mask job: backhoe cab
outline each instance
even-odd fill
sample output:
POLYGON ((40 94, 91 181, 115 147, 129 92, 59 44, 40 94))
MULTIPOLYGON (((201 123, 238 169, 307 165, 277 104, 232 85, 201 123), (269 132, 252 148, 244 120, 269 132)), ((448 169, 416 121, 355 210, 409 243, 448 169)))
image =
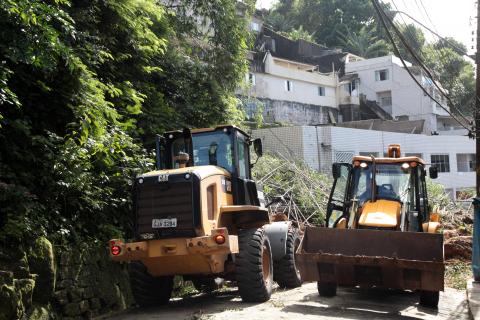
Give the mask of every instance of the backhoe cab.
POLYGON ((130 261, 132 290, 138 304, 142 306, 167 303, 172 290, 173 276, 181 275, 188 280, 192 280, 197 290, 212 291, 216 287, 215 277, 237 280, 240 295, 244 301, 261 302, 270 298, 274 276, 281 287, 299 286, 301 282, 292 259, 284 259, 289 255, 293 257, 295 248, 289 248, 286 244, 289 240, 298 241, 298 234, 289 221, 271 222, 269 214, 263 203, 263 198, 251 176, 250 144, 254 147, 258 157, 262 155, 261 140, 253 140, 243 131, 233 126, 221 126, 214 128, 167 132, 157 138, 156 170, 138 176, 135 180, 134 200, 136 215, 135 241, 127 243, 120 239, 110 240, 111 256, 114 261, 130 261), (290 281, 293 276, 297 281, 290 281))
MULTIPOLYGON (((342 285, 378 286, 390 288, 420 290, 420 301, 423 305, 436 307, 438 303, 438 292, 443 289, 444 272, 443 255, 443 236, 437 233, 440 226, 437 214, 431 212, 428 200, 425 177, 426 173, 424 161, 417 157, 401 157, 399 145, 389 145, 386 158, 355 156, 351 164, 343 163, 335 163, 332 168, 334 182, 328 203, 325 223, 327 228, 307 228, 297 257, 300 270, 304 280, 317 280, 320 295, 335 295, 337 284, 342 285)), ((436 179, 436 169, 430 169, 430 176, 436 179)))

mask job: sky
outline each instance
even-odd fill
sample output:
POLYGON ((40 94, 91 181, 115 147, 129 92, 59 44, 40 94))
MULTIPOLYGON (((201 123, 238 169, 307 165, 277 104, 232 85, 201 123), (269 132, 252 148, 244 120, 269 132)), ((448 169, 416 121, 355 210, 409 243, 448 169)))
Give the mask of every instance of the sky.
MULTIPOLYGON (((404 11, 441 35, 451 37, 465 44, 469 53, 473 53, 472 46, 475 46, 475 41, 472 42, 472 31, 476 31, 476 23, 475 19, 476 13, 476 7, 475 0, 383 0, 383 2, 389 2, 395 10, 394 3, 399 11, 404 11), (428 18, 423 8, 422 3, 428 13, 428 18)), ((257 8, 270 8, 277 0, 257 0, 257 8)), ((436 39, 429 31, 425 30, 424 31, 428 41, 432 41, 436 39)), ((406 23, 412 22, 405 16, 404 18, 406 23)), ((400 24, 404 23, 403 19, 397 18, 400 24)))

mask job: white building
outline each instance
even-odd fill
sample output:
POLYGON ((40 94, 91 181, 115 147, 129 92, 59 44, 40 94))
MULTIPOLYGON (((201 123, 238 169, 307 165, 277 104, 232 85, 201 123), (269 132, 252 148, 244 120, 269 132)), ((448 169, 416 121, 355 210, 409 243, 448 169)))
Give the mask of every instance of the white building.
POLYGON ((327 74, 318 72, 315 65, 299 62, 277 57, 266 51, 262 58, 262 70, 251 70, 247 76, 248 87, 246 95, 259 101, 263 104, 263 115, 266 122, 301 124, 318 124, 335 123, 338 111, 337 92, 338 83, 336 73, 332 72, 327 74))
POLYGON ((449 110, 446 100, 430 79, 418 68, 406 63, 418 81, 436 100, 440 102, 441 106, 428 97, 414 81, 405 69, 399 58, 391 55, 382 57, 352 61, 346 61, 345 68, 345 74, 353 79, 348 83, 344 85, 342 95, 348 95, 353 84, 356 95, 364 95, 367 100, 373 100, 394 119, 409 120, 425 120, 424 132, 428 134, 435 132, 442 134, 467 134, 465 130, 458 132, 459 127, 444 109, 449 110))
POLYGON ((383 156, 388 145, 394 143, 400 143, 402 155, 415 155, 424 159, 427 164, 433 164, 438 167, 439 177, 436 182, 443 184, 452 197, 456 196, 457 191, 475 186, 475 141, 463 136, 437 136, 356 129, 330 126, 298 126, 294 127, 288 127, 254 130, 253 135, 262 139, 265 151, 282 154, 287 157, 299 161, 304 161, 312 168, 322 172, 330 173, 332 162, 351 162, 353 155, 373 155, 379 157, 383 156))

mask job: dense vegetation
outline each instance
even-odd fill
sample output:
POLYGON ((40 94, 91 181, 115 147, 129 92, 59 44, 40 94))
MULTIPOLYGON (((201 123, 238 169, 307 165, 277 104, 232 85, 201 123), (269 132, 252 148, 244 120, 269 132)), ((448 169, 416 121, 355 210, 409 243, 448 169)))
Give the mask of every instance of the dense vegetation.
POLYGON ((26 240, 39 235, 46 235, 54 239, 81 239, 87 236, 107 238, 129 223, 131 178, 139 170, 144 170, 151 165, 150 156, 154 133, 185 126, 207 126, 223 122, 234 122, 241 118, 233 92, 246 70, 245 52, 249 39, 243 14, 250 14, 254 5, 247 0, 242 8, 227 0, 190 0, 169 4, 148 0, 48 0, 0 1, 0 238, 4 241, 14 238, 26 240))
MULTIPOLYGON (((368 58, 376 57, 393 53, 393 48, 382 26, 378 20, 376 13, 370 0, 279 0, 267 17, 267 22, 275 29, 292 38, 302 38, 332 47, 341 48, 346 51, 368 58)), ((390 4, 384 3, 383 7, 388 16, 392 18, 408 43, 433 72, 436 79, 448 92, 454 105, 467 115, 473 115, 473 99, 475 94, 474 69, 472 63, 467 62, 462 56, 467 51, 464 45, 453 39, 438 39, 432 43, 426 43, 424 32, 430 32, 421 29, 412 24, 401 14, 395 12, 390 4)), ((397 40, 401 55, 407 60, 415 64, 407 49, 397 40)))

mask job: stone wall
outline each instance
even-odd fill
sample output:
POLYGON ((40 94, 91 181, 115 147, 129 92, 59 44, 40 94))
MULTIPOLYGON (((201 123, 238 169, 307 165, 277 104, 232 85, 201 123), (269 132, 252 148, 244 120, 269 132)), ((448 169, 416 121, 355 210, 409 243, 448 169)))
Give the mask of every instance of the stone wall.
POLYGON ((133 299, 130 288, 127 271, 125 266, 118 263, 113 263, 110 259, 106 248, 91 248, 85 247, 80 249, 72 248, 61 248, 57 249, 59 260, 57 264, 57 283, 54 295, 54 302, 59 314, 63 315, 64 319, 85 318, 86 319, 111 312, 123 310, 133 304, 133 299))
POLYGON ((103 246, 94 246, 82 245, 78 247, 68 247, 62 246, 53 248, 51 243, 46 238, 38 238, 30 248, 14 246, 0 248, 0 320, 15 319, 89 319, 95 316, 107 314, 116 311, 120 311, 132 305, 133 299, 130 288, 126 266, 121 264, 110 261, 107 249, 103 246))

